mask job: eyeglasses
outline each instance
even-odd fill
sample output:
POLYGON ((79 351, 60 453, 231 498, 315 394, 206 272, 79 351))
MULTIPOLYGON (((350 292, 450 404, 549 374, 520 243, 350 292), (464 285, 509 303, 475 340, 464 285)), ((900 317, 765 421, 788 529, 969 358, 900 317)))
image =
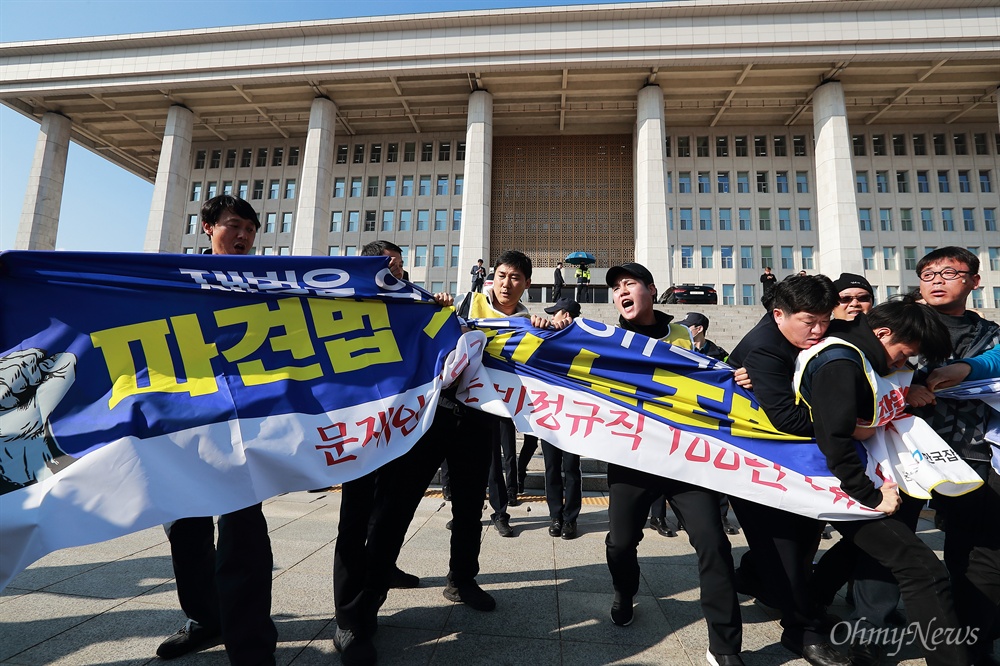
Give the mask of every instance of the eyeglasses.
POLYGON ((939 275, 946 281, 952 281, 957 279, 963 275, 967 275, 971 273, 971 271, 961 271, 949 267, 939 271, 925 270, 918 275, 919 279, 924 282, 929 282, 933 281, 935 277, 939 275))
POLYGON ((839 303, 843 305, 847 305, 856 300, 860 303, 869 303, 873 300, 871 295, 867 294, 863 294, 858 296, 843 296, 839 298, 839 303))

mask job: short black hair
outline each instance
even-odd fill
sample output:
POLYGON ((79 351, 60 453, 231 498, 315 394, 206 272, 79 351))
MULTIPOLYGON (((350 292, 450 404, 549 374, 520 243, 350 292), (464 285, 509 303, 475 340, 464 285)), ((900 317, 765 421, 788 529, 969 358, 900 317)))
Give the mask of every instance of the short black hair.
POLYGON ((362 248, 359 256, 382 256, 385 250, 398 253, 402 256, 402 251, 400 247, 389 241, 383 240, 377 240, 366 244, 362 248))
POLYGON ((772 293, 771 308, 779 309, 788 314, 803 312, 820 315, 825 314, 830 314, 839 302, 839 293, 832 282, 826 275, 806 276, 795 275, 787 278, 775 286, 772 293))
POLYGON ((954 246, 946 246, 935 250, 922 257, 917 264, 916 273, 919 276, 927 265, 938 262, 943 259, 950 259, 964 263, 969 267, 970 275, 979 275, 980 262, 977 255, 965 248, 954 246))
POLYGON ((868 322, 872 329, 887 328, 892 331, 891 342, 919 345, 921 355, 932 364, 940 363, 951 356, 953 348, 948 329, 931 307, 917 302, 914 296, 908 294, 896 296, 870 310, 867 316, 868 322))
POLYGON ((223 212, 228 211, 242 218, 253 222, 258 231, 261 225, 258 215, 251 205, 246 201, 240 198, 225 194, 208 199, 201 208, 201 221, 213 227, 221 216, 223 212))
POLYGON ((508 250, 501 254, 494 265, 498 267, 502 265, 507 265, 519 271, 524 274, 525 278, 530 279, 532 272, 532 263, 529 257, 520 251, 514 250, 508 250))

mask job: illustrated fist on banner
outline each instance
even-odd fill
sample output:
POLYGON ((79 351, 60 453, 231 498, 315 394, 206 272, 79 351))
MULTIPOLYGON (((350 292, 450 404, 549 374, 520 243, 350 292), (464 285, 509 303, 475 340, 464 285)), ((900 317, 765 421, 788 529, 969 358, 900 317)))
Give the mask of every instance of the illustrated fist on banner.
POLYGON ((35 348, 14 352, 0 358, 0 494, 45 479, 53 474, 52 466, 60 464, 56 459, 65 455, 57 446, 48 428, 49 417, 75 381, 76 356, 70 353, 57 353, 50 356, 43 350, 35 348))

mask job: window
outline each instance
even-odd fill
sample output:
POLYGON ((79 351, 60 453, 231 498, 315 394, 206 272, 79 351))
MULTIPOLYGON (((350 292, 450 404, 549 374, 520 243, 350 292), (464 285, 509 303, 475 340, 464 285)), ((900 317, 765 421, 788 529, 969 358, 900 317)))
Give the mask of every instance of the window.
POLYGON ((954 227, 953 210, 950 208, 943 208, 941 212, 942 216, 942 230, 951 232, 955 231, 954 227))
POLYGON ((790 209, 786 208, 778 208, 779 230, 781 231, 791 231, 790 209))
MULTIPOLYGON (((997 226, 996 209, 990 208, 983 209, 984 219, 984 227, 986 231, 992 231, 994 232, 998 230, 997 226)), ((1000 303, 998 303, 996 307, 1000 307, 1000 303)))
POLYGON ((757 171, 756 174, 756 184, 758 193, 768 193, 768 171, 757 171))
POLYGON ((729 151, 728 136, 722 136, 720 137, 716 137, 716 157, 729 157, 729 151))
POLYGON ((679 212, 680 226, 680 230, 693 230, 693 213, 691 208, 681 208, 679 212))
POLYGON ((428 175, 423 175, 419 177, 418 195, 424 196, 430 195, 431 181, 431 177, 428 175))
POLYGON ((905 156, 907 153, 906 134, 893 134, 891 138, 893 149, 893 155, 898 156, 905 156))
POLYGON ((417 220, 416 231, 424 231, 428 230, 429 216, 429 210, 417 210, 417 220))
POLYGON ((900 208, 900 216, 901 230, 904 231, 911 232, 914 230, 913 223, 912 208, 900 208))
POLYGON ((414 262, 413 263, 414 267, 423 267, 427 265, 427 245, 417 245, 415 248, 414 262))
POLYGON ((206 192, 205 199, 208 200, 214 198, 217 194, 217 181, 209 181, 206 186, 206 192))
POLYGON ((1000 247, 988 247, 989 267, 991 271, 1000 271, 1000 247))
POLYGON ((730 193, 730 180, 728 171, 722 171, 717 174, 717 187, 719 193, 730 193))
POLYGON ((916 248, 914 247, 904 247, 904 268, 907 270, 915 270, 917 265, 916 248))
POLYGON ((236 164, 237 150, 235 149, 228 149, 226 155, 225 168, 230 169, 235 168, 236 164))
POLYGON ((988 170, 981 170, 979 173, 980 193, 991 193, 992 191, 991 172, 988 170))
POLYGON ((746 136, 736 136, 734 139, 734 148, 736 157, 748 157, 748 144, 746 136))
POLYGON ((862 247, 863 263, 864 270, 875 270, 875 247, 862 247))
POLYGON ((892 210, 887 208, 879 208, 880 224, 880 229, 883 231, 893 231, 892 210))
POLYGON ((193 214, 188 216, 188 222, 185 233, 189 235, 197 233, 199 225, 199 214, 193 214))
POLYGON ((400 194, 402 196, 413 196, 413 176, 403 176, 402 179, 400 194))
POLYGON ((375 197, 379 196, 379 176, 369 176, 368 179, 366 191, 366 196, 371 197, 375 197))
POLYGON ((408 142, 404 144, 404 162, 415 162, 415 142, 408 142))
POLYGON ((281 232, 286 233, 291 232, 293 212, 283 212, 282 217, 281 232))
POLYGON ((284 153, 284 149, 281 147, 276 147, 272 153, 272 160, 271 167, 281 167, 283 163, 284 153))
POLYGON ((421 161, 433 161, 433 142, 423 142, 421 145, 421 161))
POLYGON ((341 250, 340 246, 328 246, 328 256, 341 256, 341 250))
POLYGON ((789 191, 788 171, 776 171, 776 193, 788 193, 789 191))
POLYGON ((735 298, 734 291, 735 285, 727 284, 723 284, 723 305, 735 305, 735 298))
POLYGON ((370 163, 380 163, 382 154, 382 143, 372 143, 369 159, 370 163))
POLYGON ((708 208, 699 208, 699 229, 703 231, 710 230, 712 229, 712 210, 708 208))
POLYGON ((451 157, 451 146, 450 142, 443 141, 439 143, 438 158, 439 161, 450 161, 451 157))
POLYGON ((221 149, 217 149, 212 151, 210 161, 210 168, 214 169, 218 169, 221 165, 221 161, 222 153, 221 149))
POLYGON ((732 225, 731 208, 719 208, 719 231, 732 231, 732 225))
POLYGON ((864 135, 852 135, 852 150, 854 156, 866 156, 866 143, 864 135))
POLYGON ((869 191, 868 171, 858 171, 856 174, 856 189, 857 193, 868 193, 869 191))
POLYGON ((205 169, 206 156, 207 154, 205 150, 200 150, 196 152, 196 156, 194 166, 195 169, 205 169))
POLYGON ((965 231, 975 231, 975 209, 971 208, 963 208, 963 226, 965 231))
POLYGON ((348 215, 347 232, 357 232, 359 228, 360 215, 359 211, 349 211, 348 215))
POLYGON ((453 268, 458 267, 459 263, 459 257, 460 245, 451 245, 451 249, 450 262, 449 267, 453 268))
POLYGON ((464 161, 466 154, 466 141, 461 141, 456 143, 456 150, 455 161, 464 161))
POLYGON ((710 180, 710 172, 704 171, 700 171, 697 176, 698 180, 698 193, 711 193, 710 180))
POLYGON ((740 250, 741 264, 741 268, 746 269, 753 269, 753 255, 752 246, 741 246, 740 250))
POLYGON ((385 232, 389 232, 393 231, 394 221, 394 211, 390 210, 386 210, 382 212, 382 216, 381 231, 385 232))
POLYGON ((707 269, 713 268, 713 246, 706 246, 704 245, 700 247, 701 253, 701 267, 707 269))
POLYGON ((693 246, 689 245, 681 245, 681 268, 693 268, 693 246))
POLYGON ((870 208, 859 208, 859 227, 861 231, 872 231, 871 210, 870 208))
POLYGON ((960 170, 958 173, 958 191, 961 193, 971 193, 971 182, 969 176, 969 172, 966 170, 960 170))
POLYGON ((192 182, 191 196, 190 201, 195 202, 199 201, 201 199, 202 189, 202 182, 192 182))
POLYGON ((336 164, 346 164, 348 155, 348 146, 344 144, 337 145, 336 160, 336 164))
POLYGON ((922 134, 912 134, 913 155, 918 156, 923 156, 927 154, 926 137, 922 134))
POLYGON ((277 214, 278 213, 270 212, 265 215, 264 233, 274 233, 276 224, 277 214))
POLYGON ((761 246, 761 267, 770 267, 773 269, 774 265, 773 260, 773 246, 761 246))
POLYGON ((920 211, 921 223, 921 227, 923 231, 934 231, 933 212, 931 208, 922 208, 920 211))
POLYGON ((770 208, 759 208, 758 211, 759 229, 762 231, 771 231, 771 225, 770 208))
POLYGON ((352 163, 356 164, 364 164, 365 148, 365 144, 356 144, 354 147, 354 151, 352 163))
POLYGON ((267 155, 268 151, 266 147, 258 149, 256 165, 258 167, 267 167, 267 155))
POLYGON ((697 157, 709 157, 709 138, 706 136, 701 136, 696 138, 697 146, 697 157))
POLYGON ((691 177, 690 172, 684 171, 678 173, 678 193, 682 194, 691 192, 691 177))
POLYGON ((957 133, 953 135, 954 155, 968 155, 967 137, 964 133, 957 133))
POLYGON ((896 270, 896 251, 895 247, 882 247, 883 261, 883 266, 884 270, 896 270))
POLYGON ((725 245, 720 247, 720 267, 724 269, 733 269, 733 246, 727 246, 725 245))
POLYGON ((454 183, 454 195, 462 195, 464 192, 464 175, 456 175, 454 183))
POLYGON ((768 155, 767 136, 754 136, 754 155, 757 157, 767 157, 768 155))
POLYGON ((739 231, 748 231, 752 230, 751 211, 749 208, 741 208, 738 210, 739 226, 739 231))
POLYGON ((781 260, 781 268, 787 270, 794 270, 794 265, 793 248, 790 246, 780 246, 781 260))
POLYGON ((937 172, 938 178, 939 192, 944 193, 950 192, 950 188, 948 174, 949 172, 946 170, 940 170, 937 172))
POLYGON ((797 157, 807 157, 806 137, 803 135, 795 135, 793 138, 793 154, 797 157))
POLYGON ((462 209, 457 208, 452 210, 452 231, 461 231, 462 209))
POLYGON ((665 150, 664 155, 668 158, 672 156, 671 143, 671 138, 668 134, 665 138, 664 149, 665 150))
POLYGON ((297 166, 299 162, 300 148, 297 146, 293 146, 289 148, 288 162, 287 160, 288 166, 297 166))
POLYGON ((248 181, 243 180, 238 182, 238 188, 237 190, 239 198, 246 200, 248 193, 248 181))
POLYGON ((920 193, 929 193, 930 191, 928 172, 925 170, 917 171, 917 191, 920 193))
POLYGON ((910 190, 909 185, 908 171, 904 170, 896 171, 897 193, 909 193, 910 190))
POLYGON ((252 199, 260 199, 263 197, 264 181, 262 180, 253 180, 253 188, 252 199))
POLYGON ((228 180, 223 182, 223 186, 222 193, 226 195, 233 195, 233 182, 228 180))
POLYGON ((412 211, 408 210, 399 210, 399 231, 406 231, 410 230, 411 224, 412 215, 412 211))
POLYGON ((972 298, 972 308, 984 308, 983 289, 984 288, 980 287, 973 290, 971 294, 972 298))
POLYGON ((947 151, 946 136, 943 134, 934 134, 932 137, 934 151, 934 155, 939 156, 948 155, 947 151))
POLYGON ((808 173, 803 171, 798 171, 796 174, 796 189, 797 193, 804 194, 809 192, 808 179, 808 173))
POLYGON ((444 267, 444 263, 445 245, 434 245, 432 251, 432 267, 444 267))
POLYGON ((678 157, 683 158, 690 157, 690 137, 678 137, 677 141, 678 149, 678 157))
POLYGON ((810 209, 806 208, 798 208, 799 227, 800 231, 811 231, 811 226, 810 209))
POLYGON ((750 193, 749 176, 748 172, 744 171, 737 172, 737 193, 750 193))
POLYGON ((983 133, 977 133, 973 134, 975 155, 989 155, 989 149, 987 137, 987 134, 983 133))
POLYGON ((357 246, 350 245, 345 247, 345 256, 357 256, 357 246))
POLYGON ((888 183, 888 176, 887 171, 876 171, 876 192, 881 193, 889 193, 890 191, 888 183))
POLYGON ((440 174, 437 178, 435 193, 437 195, 448 195, 449 185, 450 180, 449 176, 440 176, 440 174))
POLYGON ((883 156, 887 155, 887 150, 885 136, 880 134, 878 135, 872 135, 871 139, 872 141, 872 156, 883 156))
POLYGON ((434 231, 442 231, 447 229, 447 209, 436 209, 434 216, 434 231))
POLYGON ((396 194, 396 184, 397 180, 395 176, 387 176, 385 180, 383 195, 386 197, 394 197, 396 194))
POLYGON ((787 156, 787 136, 773 136, 774 156, 777 157, 783 157, 787 156))
POLYGON ((814 269, 813 250, 813 246, 804 246, 801 248, 802 262, 802 270, 810 270, 814 269))
POLYGON ((296 179, 286 179, 285 186, 284 199, 291 199, 295 198, 296 184, 296 179))
POLYGON ((754 295, 755 285, 751 284, 742 284, 742 305, 754 305, 756 300, 754 295))
POLYGON ((399 143, 389 143, 387 146, 387 152, 386 159, 387 163, 394 163, 398 162, 399 156, 399 143))
POLYGON ((335 178, 334 185, 334 189, 333 198, 340 198, 344 197, 346 192, 345 187, 346 183, 344 178, 339 177, 335 178))

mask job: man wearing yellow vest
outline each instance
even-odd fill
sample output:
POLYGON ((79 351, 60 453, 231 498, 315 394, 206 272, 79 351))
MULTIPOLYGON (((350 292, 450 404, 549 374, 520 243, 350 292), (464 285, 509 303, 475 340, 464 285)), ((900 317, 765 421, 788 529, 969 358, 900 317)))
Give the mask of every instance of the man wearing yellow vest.
MULTIPOLYGON (((633 621, 633 599, 638 591, 640 574, 637 552, 650 504, 661 495, 665 496, 684 524, 699 561, 702 610, 708 624, 709 647, 706 659, 714 666, 741 666, 742 621, 735 586, 735 578, 730 543, 719 518, 719 493, 683 482, 616 465, 608 464, 610 532, 606 540, 607 560, 615 591, 610 617, 615 625, 626 626, 633 621)), ((657 291, 651 273, 640 263, 628 263, 609 269, 606 279, 619 315, 619 327, 689 349, 693 346, 690 331, 684 326, 672 322, 672 316, 654 309, 657 291)))
POLYGON ((576 300, 581 303, 585 302, 589 302, 589 287, 591 278, 590 267, 586 264, 580 264, 575 272, 577 284, 577 289, 576 300))

